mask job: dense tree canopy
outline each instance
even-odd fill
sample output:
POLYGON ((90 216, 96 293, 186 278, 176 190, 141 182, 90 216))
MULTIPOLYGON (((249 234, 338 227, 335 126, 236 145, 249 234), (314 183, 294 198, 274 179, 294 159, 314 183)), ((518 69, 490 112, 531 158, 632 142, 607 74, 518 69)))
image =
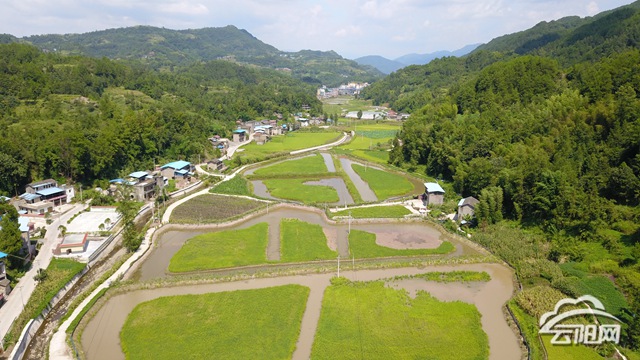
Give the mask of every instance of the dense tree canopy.
POLYGON ((31 46, 19 44, 0 45, 0 134, 0 193, 16 195, 28 181, 50 177, 90 183, 97 179, 108 179, 136 169, 147 169, 162 161, 180 159, 193 160, 206 154, 209 148, 207 138, 214 134, 227 135, 238 119, 246 120, 272 117, 274 113, 288 114, 299 111, 304 103, 310 105, 312 113, 321 114, 321 104, 315 97, 315 88, 272 70, 253 69, 222 61, 193 64, 170 73, 151 71, 139 65, 126 65, 103 58, 71 57, 44 53, 31 46))

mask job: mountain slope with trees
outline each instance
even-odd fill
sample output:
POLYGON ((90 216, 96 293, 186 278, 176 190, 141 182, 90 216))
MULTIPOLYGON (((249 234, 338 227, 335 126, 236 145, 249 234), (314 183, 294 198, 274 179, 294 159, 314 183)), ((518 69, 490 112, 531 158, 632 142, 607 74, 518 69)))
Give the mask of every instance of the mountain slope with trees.
MULTIPOLYGON (((510 263, 526 287, 535 292, 541 288, 552 287, 570 297, 591 294, 607 299, 625 299, 614 307, 625 321, 623 345, 638 349, 640 342, 640 206, 640 12, 637 3, 588 19, 566 18, 552 24, 543 24, 525 32, 503 37, 464 58, 444 58, 426 65, 402 69, 363 91, 362 96, 379 104, 388 103, 398 110, 412 111, 390 153, 390 163, 424 173, 430 177, 445 180, 449 198, 472 196, 479 198, 475 239, 510 263), (595 278, 603 287, 590 288, 588 284, 595 278), (606 284, 610 290, 597 294, 606 284)), ((602 355, 611 353, 604 347, 596 349, 602 355)))
POLYGON ((179 159, 196 160, 207 155, 208 137, 215 134, 228 135, 238 119, 246 120, 272 117, 274 113, 288 114, 300 111, 303 105, 309 105, 313 114, 321 114, 322 106, 315 96, 315 88, 274 70, 251 68, 224 61, 203 62, 178 68, 172 73, 150 71, 145 66, 127 65, 103 58, 99 59, 42 52, 33 46, 14 43, 0 46, 0 134, 0 193, 12 195, 22 192, 22 187, 28 182, 49 177, 88 184, 99 179, 107 179, 139 169, 148 169, 163 161, 179 159))
POLYGON ((158 69, 171 70, 175 67, 201 61, 222 60, 280 70, 309 83, 337 86, 345 81, 366 81, 371 82, 382 77, 382 73, 372 67, 360 65, 354 61, 346 59, 331 51, 327 52, 304 50, 297 52, 283 52, 270 45, 264 43, 245 30, 230 26, 215 28, 176 30, 146 26, 137 26, 125 28, 111 29, 80 34, 50 35, 40 35, 25 37, 19 40, 32 44, 46 51, 59 52, 66 54, 139 61, 158 69))

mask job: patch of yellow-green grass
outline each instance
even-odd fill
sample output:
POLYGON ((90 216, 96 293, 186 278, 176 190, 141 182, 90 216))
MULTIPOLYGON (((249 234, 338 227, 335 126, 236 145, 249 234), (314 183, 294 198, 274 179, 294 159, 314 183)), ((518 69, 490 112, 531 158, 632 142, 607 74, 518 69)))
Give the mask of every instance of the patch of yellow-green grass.
POLYGON ((352 167, 355 172, 368 184, 379 200, 387 199, 391 197, 409 194, 414 191, 414 186, 405 176, 395 173, 389 171, 381 170, 357 164, 353 164, 352 167))
POLYGON ((359 230, 352 229, 348 237, 349 239, 349 253, 357 258, 371 258, 380 257, 403 256, 429 255, 438 254, 444 254, 449 253, 455 250, 455 246, 447 241, 442 242, 440 246, 434 249, 394 249, 382 246, 376 244, 376 236, 375 234, 359 230))
POLYGON ((171 215, 171 223, 191 224, 214 223, 238 217, 264 206, 265 204, 256 200, 211 194, 204 194, 191 199, 175 208, 171 215))
POLYGON ((559 360, 592 360, 604 359, 595 349, 582 345, 552 345, 550 342, 553 336, 551 335, 541 335, 548 357, 548 359, 559 360))
POLYGON ((252 194, 249 183, 245 178, 238 174, 231 179, 231 180, 220 182, 213 187, 210 191, 211 193, 215 193, 237 195, 251 196, 252 194))
POLYGON ((390 206, 378 206, 355 208, 347 210, 340 211, 330 214, 332 217, 347 216, 351 215, 351 217, 356 218, 402 218, 406 215, 411 214, 411 211, 405 207, 401 205, 392 205, 390 206))
POLYGON ((268 241, 268 223, 260 223, 245 229, 220 231, 198 235, 188 240, 182 247, 171 259, 169 265, 169 271, 177 273, 182 272, 198 271, 266 263, 266 249, 268 241))
MULTIPOLYGON (((14 322, 11 329, 6 335, 4 339, 5 345, 13 344, 18 338, 21 332, 28 321, 39 316, 49 303, 55 296, 73 277, 84 269, 86 264, 70 259, 53 258, 47 268, 41 273, 46 275, 43 280, 39 281, 20 314, 14 322)), ((19 290, 14 290, 13 295, 13 301, 20 301, 20 297, 19 290)))
POLYGON ((258 145, 253 142, 242 147, 244 150, 236 152, 234 158, 238 156, 245 161, 253 162, 268 158, 271 155, 280 153, 284 154, 293 151, 322 145, 336 141, 342 136, 342 133, 334 132, 290 132, 285 135, 273 136, 272 139, 263 145, 258 145))
POLYGON ((282 219, 280 228, 281 236, 281 260, 285 262, 295 262, 330 259, 334 259, 338 256, 337 252, 330 249, 327 245, 327 239, 321 226, 304 222, 296 219, 282 219))
POLYGON ((419 292, 413 300, 406 291, 386 287, 384 281, 366 282, 351 282, 343 278, 335 278, 324 294, 321 314, 312 350, 311 359, 487 359, 489 354, 488 338, 482 329, 481 316, 475 306, 460 301, 450 302, 439 301, 426 292, 419 292))
POLYGON ((323 158, 320 154, 313 154, 315 155, 305 157, 298 159, 284 161, 258 169, 253 173, 257 176, 291 175, 308 174, 314 174, 327 173, 328 171, 323 158))
POLYGON ((304 185, 305 182, 312 181, 314 179, 302 179, 296 178, 294 179, 266 179, 262 181, 272 196, 277 198, 308 203, 334 203, 339 201, 339 197, 335 188, 329 186, 315 185, 304 185))
POLYGON ((163 297, 139 304, 128 317, 120 335, 123 351, 127 359, 223 359, 227 360, 264 359, 291 359, 299 335, 302 318, 309 292, 309 288, 298 285, 287 285, 271 288, 193 295, 163 297))

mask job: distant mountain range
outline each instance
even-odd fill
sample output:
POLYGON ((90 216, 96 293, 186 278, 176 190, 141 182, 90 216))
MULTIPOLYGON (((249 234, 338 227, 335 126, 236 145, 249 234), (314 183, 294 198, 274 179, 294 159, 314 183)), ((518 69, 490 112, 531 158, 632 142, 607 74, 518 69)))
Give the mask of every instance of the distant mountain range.
POLYGON ((157 69, 171 69, 175 66, 201 61, 222 60, 280 70, 311 84, 336 86, 346 81, 363 81, 372 82, 383 77, 382 73, 373 67, 359 64, 352 60, 346 59, 333 51, 318 51, 304 50, 297 52, 284 52, 259 40, 247 31, 233 26, 183 30, 176 30, 147 26, 135 26, 125 28, 111 29, 80 34, 48 35, 39 35, 19 38, 9 35, 0 35, 0 43, 13 42, 30 43, 45 51, 54 51, 66 54, 86 55, 93 57, 105 57, 113 59, 141 61, 157 69))
POLYGON ((411 65, 424 65, 437 58, 452 56, 458 57, 466 55, 470 53, 482 44, 471 44, 454 51, 440 51, 424 54, 408 54, 392 60, 377 55, 373 55, 361 57, 353 60, 362 65, 366 65, 374 67, 385 74, 389 74, 402 68, 411 65))

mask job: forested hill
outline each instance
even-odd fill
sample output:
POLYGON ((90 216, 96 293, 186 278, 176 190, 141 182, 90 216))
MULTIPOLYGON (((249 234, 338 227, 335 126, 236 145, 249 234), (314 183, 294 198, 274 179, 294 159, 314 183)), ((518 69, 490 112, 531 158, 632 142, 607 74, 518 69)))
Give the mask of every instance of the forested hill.
MULTIPOLYGON (((362 95, 378 102, 388 102, 397 109, 413 111, 410 118, 405 124, 389 157, 393 164, 426 172, 429 176, 449 181, 451 193, 477 197, 492 204, 494 215, 488 216, 483 206, 479 218, 481 224, 490 224, 503 218, 544 230, 551 242, 549 257, 555 260, 583 261, 596 246, 604 248, 602 257, 625 265, 640 263, 640 99, 640 11, 632 6, 613 11, 565 32, 557 39, 520 56, 513 48, 506 52, 479 50, 462 59, 452 58, 441 59, 424 66, 413 66, 399 71, 366 89, 362 95)), ((640 280, 634 287, 640 289, 640 280)))
POLYGON ((56 51, 61 53, 141 61, 156 68, 171 69, 175 66, 219 59, 244 64, 248 64, 290 72, 293 76, 310 83, 330 85, 338 85, 345 81, 373 81, 382 77, 382 73, 372 67, 360 65, 354 61, 345 59, 334 52, 302 51, 293 53, 281 51, 259 40, 245 30, 238 29, 234 26, 184 30, 173 30, 148 26, 125 27, 81 34, 51 35, 41 35, 22 38, 20 41, 28 42, 46 51, 56 51))
POLYGON ((252 68, 223 61, 203 62, 178 68, 173 72, 154 72, 141 65, 127 65, 104 58, 98 59, 79 56, 64 56, 57 53, 44 53, 33 46, 13 43, 0 46, 0 173, 0 194, 15 195, 30 181, 52 177, 63 182, 67 180, 89 184, 98 179, 108 179, 137 170, 153 168, 154 164, 175 159, 195 160, 207 157, 207 138, 215 134, 228 135, 238 119, 273 118, 274 113, 288 114, 300 111, 304 104, 310 105, 312 113, 321 114, 322 106, 315 96, 315 87, 273 70, 252 68))

